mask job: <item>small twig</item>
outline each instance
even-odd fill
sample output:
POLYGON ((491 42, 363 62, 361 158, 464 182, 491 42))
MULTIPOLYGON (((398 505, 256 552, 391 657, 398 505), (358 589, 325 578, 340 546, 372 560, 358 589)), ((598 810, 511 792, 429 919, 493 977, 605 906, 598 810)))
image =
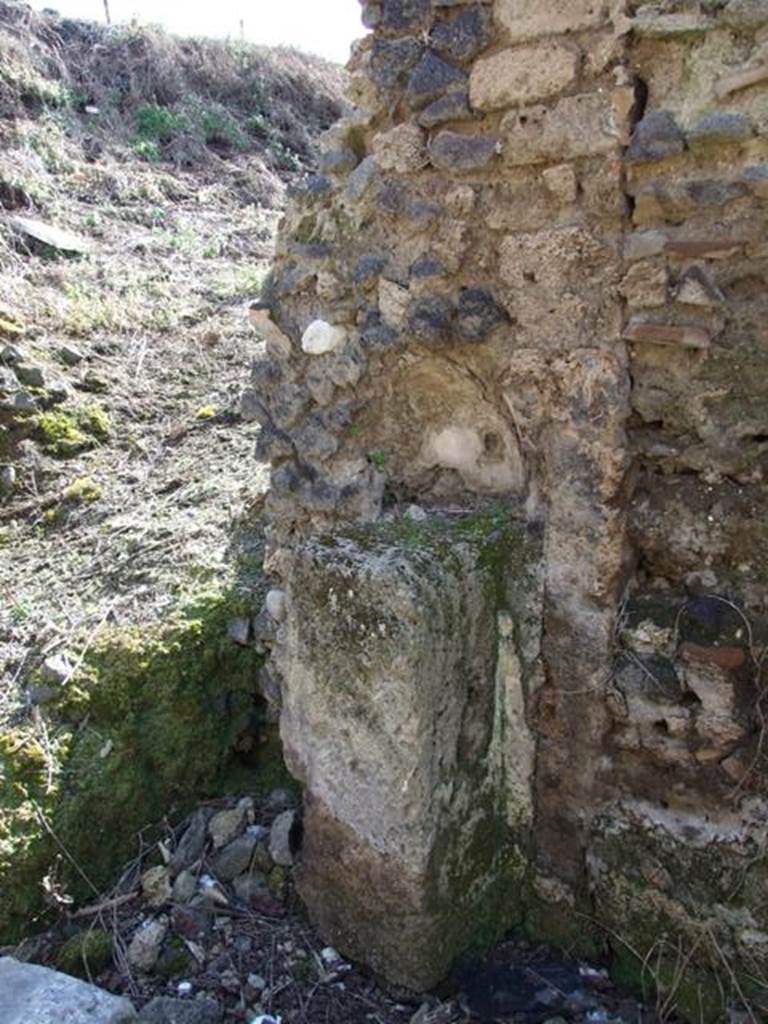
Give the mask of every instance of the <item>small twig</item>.
POLYGON ((88 651, 95 640, 98 633, 109 617, 118 601, 116 596, 110 603, 98 622, 88 636, 85 643, 73 665, 62 682, 63 687, 68 684, 82 665, 88 651))
POLYGON ((754 1014, 751 1006, 739 982, 738 977, 731 964, 721 947, 709 923, 704 926, 728 974, 732 984, 742 1003, 744 1009, 748 1014, 752 1024, 760 1024, 760 1022, 754 1014))
POLYGON ((97 897, 99 893, 97 888, 61 840, 47 819, 44 813, 38 804, 33 801, 32 805, 40 823, 54 841, 71 865, 94 893, 97 897))
POLYGON ((63 492, 42 499, 38 499, 5 509, 0 510, 0 521, 5 521, 29 516, 46 510, 63 501, 63 492))
POLYGON ((40 740, 46 764, 46 794, 50 794, 53 787, 53 780, 55 772, 55 761, 51 747, 48 731, 42 714, 38 706, 33 706, 33 720, 36 729, 40 730, 40 740))
POLYGON ((135 899, 139 894, 138 890, 126 894, 102 901, 98 903, 82 908, 71 915, 73 919, 77 919, 98 914, 106 910, 116 908, 135 899))

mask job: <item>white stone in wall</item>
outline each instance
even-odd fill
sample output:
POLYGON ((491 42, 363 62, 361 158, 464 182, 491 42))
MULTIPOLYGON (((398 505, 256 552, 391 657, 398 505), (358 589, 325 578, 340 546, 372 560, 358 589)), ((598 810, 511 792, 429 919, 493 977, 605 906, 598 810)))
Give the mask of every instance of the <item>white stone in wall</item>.
POLYGON ((482 431, 470 427, 454 424, 428 435, 422 449, 421 460, 425 466, 438 466, 457 471, 468 486, 486 494, 516 492, 522 488, 524 474, 521 457, 515 440, 508 436, 502 436, 500 429, 492 429, 499 436, 499 451, 492 456, 487 455, 482 431))
POLYGON ((464 427, 452 426, 444 429, 432 438, 431 446, 436 462, 444 467, 459 469, 476 464, 483 452, 483 444, 476 430, 464 427))
POLYGON ((302 336, 302 350, 308 354, 317 355, 329 353, 341 347, 347 341, 348 333, 345 328, 332 325, 323 320, 318 319, 309 324, 302 336))
POLYGON ((266 609, 271 618, 277 622, 281 622, 285 619, 286 611, 286 597, 284 589, 274 588, 267 593, 265 601, 266 609))

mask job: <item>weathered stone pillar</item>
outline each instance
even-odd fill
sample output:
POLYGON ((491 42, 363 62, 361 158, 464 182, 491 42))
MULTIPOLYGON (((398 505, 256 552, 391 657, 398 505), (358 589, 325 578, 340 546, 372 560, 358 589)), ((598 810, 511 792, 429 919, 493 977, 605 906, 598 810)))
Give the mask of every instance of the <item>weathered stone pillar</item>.
POLYGON ((400 982, 423 989, 444 976, 458 950, 487 941, 521 918, 521 894, 532 809, 533 743, 523 720, 524 690, 520 632, 514 627, 508 589, 521 601, 536 601, 539 547, 531 533, 498 513, 452 522, 437 519, 368 527, 307 542, 296 551, 287 582, 289 616, 280 668, 285 682, 281 729, 288 765, 306 787, 305 842, 298 874, 299 889, 317 923, 333 942, 400 982))

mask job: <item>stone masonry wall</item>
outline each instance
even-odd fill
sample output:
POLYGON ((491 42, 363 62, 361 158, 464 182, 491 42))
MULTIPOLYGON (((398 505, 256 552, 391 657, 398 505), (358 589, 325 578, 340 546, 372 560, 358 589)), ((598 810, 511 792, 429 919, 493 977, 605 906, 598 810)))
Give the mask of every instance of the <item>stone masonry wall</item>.
MULTIPOLYGON (((362 5, 366 35, 350 61, 355 112, 329 132, 321 170, 290 200, 268 294, 251 315, 266 344, 243 409, 261 421, 260 453, 272 461, 270 569, 277 581, 262 623, 273 647, 271 694, 281 691, 283 734, 291 766, 307 786, 307 839, 301 870, 309 909, 339 944, 395 980, 422 987, 436 982, 473 936, 444 927, 450 899, 479 907, 493 890, 497 932, 517 920, 541 936, 610 946, 618 966, 637 978, 650 951, 665 981, 688 948, 679 1000, 717 1014, 729 999, 752 1000, 768 968, 763 668, 768 570, 767 506, 768 376, 766 205, 768 198, 768 6, 763 0, 639 3, 597 0, 373 0, 362 5), (468 785, 487 795, 488 844, 473 873, 441 874, 441 864, 470 864, 473 842, 460 792, 468 785), (397 950, 397 927, 449 936, 417 957, 397 950), (388 914, 372 933, 364 880, 389 892, 388 914), (399 761, 421 779, 415 798, 391 764, 399 761), (420 593, 421 576, 440 580, 439 599, 420 593), (386 622, 398 623, 399 643, 386 654, 386 622), (495 619, 493 654, 477 637, 495 619), (353 849, 347 873, 328 866, 353 849), (460 754, 468 728, 474 737, 470 760, 460 754), (340 541, 350 524, 365 524, 363 534, 340 541), (343 651, 334 663, 323 634, 343 651), (498 551, 499 530, 517 538, 498 551), (480 726, 467 710, 483 706, 480 726)), ((478 942, 495 931, 479 912, 478 942)))

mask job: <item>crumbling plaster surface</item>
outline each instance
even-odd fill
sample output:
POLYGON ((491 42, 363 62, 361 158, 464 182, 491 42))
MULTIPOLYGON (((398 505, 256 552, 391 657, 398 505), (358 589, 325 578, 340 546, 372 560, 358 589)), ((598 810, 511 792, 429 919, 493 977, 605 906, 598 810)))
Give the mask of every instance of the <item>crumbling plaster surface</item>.
MULTIPOLYGON (((352 558, 350 593, 375 616, 402 583, 413 620, 403 650, 379 651, 384 639, 350 635, 336 643, 345 669, 377 648, 388 713, 404 716, 427 650, 440 650, 443 678, 460 682, 481 622, 494 622, 494 652, 480 674, 489 717, 473 757, 509 826, 477 876, 503 878, 511 910, 497 924, 524 915, 537 933, 615 943, 618 888, 655 900, 671 929, 700 928, 716 895, 697 890, 677 916, 662 899, 664 885, 682 884, 691 829, 728 828, 730 856, 762 855, 753 823, 765 814, 761 697, 768 549, 764 471, 768 433, 765 205, 768 191, 768 10, 760 0, 640 3, 593 0, 372 0, 363 5, 363 23, 373 31, 355 47, 349 68, 356 112, 329 132, 320 173, 294 192, 283 226, 269 292, 252 319, 267 341, 267 357, 255 366, 247 408, 262 421, 260 452, 272 460, 270 570, 287 597, 287 620, 275 630, 272 673, 282 681, 283 732, 290 760, 307 787, 306 887, 309 910, 360 956, 377 941, 366 927, 365 871, 379 872, 381 806, 392 816, 386 878, 419 861, 401 898, 414 926, 439 910, 435 834, 434 815, 453 823, 457 863, 469 840, 460 806, 440 803, 446 780, 463 777, 444 729, 462 703, 452 682, 445 707, 425 697, 410 731, 390 722, 375 765, 327 753, 362 741, 370 724, 315 691, 334 659, 311 635, 335 636, 338 610, 320 601, 331 585, 329 552, 349 523, 381 532, 383 548, 352 558), (419 595, 422 549, 417 535, 386 539, 392 523, 454 523, 485 502, 504 515, 528 536, 526 560, 505 562, 502 586, 471 600, 473 568, 465 568, 467 605, 451 626, 419 595), (638 869, 630 837, 664 812, 657 872, 638 869), (399 772, 417 761, 423 771, 415 803, 403 798, 399 772), (354 849, 357 881, 328 868, 328 857, 354 849), (445 777, 438 785, 421 756, 426 729, 445 777), (330 923, 312 872, 342 908, 330 923), (512 849, 517 869, 505 875, 497 858, 512 849), (517 764, 512 783, 494 771, 517 764)), ((386 937, 373 958, 381 972, 414 985, 434 983, 472 937, 448 932, 440 953, 411 971, 386 937)), ((734 887, 719 917, 735 978, 752 962, 733 929, 748 911, 753 932, 768 927, 765 900, 746 910, 744 892, 734 887)), ((715 947, 701 943, 691 968, 699 985, 715 947)))

